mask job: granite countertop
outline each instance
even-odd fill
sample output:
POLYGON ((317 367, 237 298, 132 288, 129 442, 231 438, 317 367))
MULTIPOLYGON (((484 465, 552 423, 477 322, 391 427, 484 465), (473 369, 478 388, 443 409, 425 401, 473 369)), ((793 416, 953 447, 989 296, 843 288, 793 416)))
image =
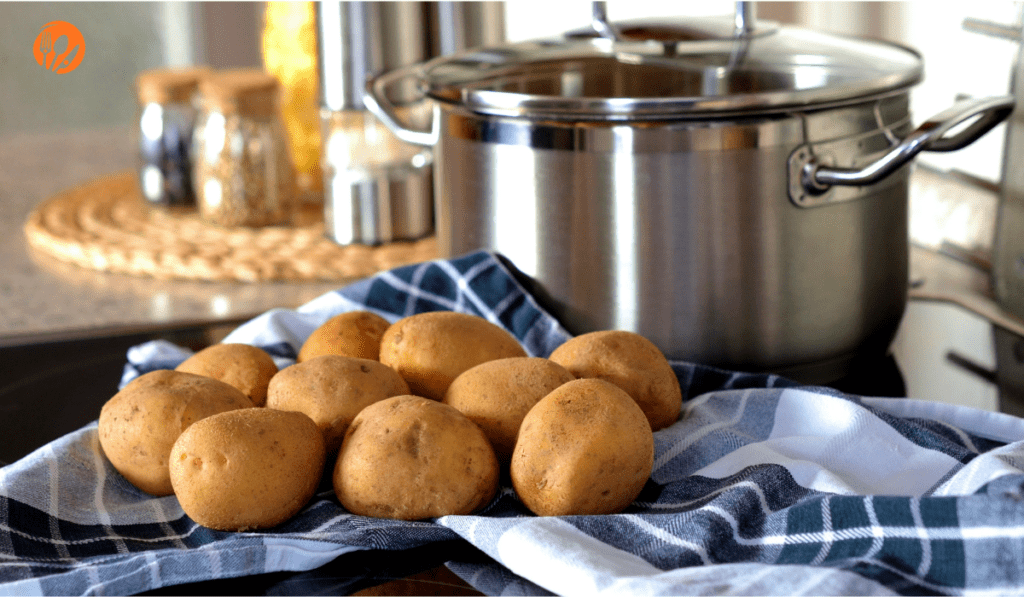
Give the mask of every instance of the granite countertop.
POLYGON ((35 340, 86 336, 99 333, 140 331, 189 324, 241 321, 274 308, 294 308, 342 285, 336 282, 260 283, 170 281, 93 271, 68 265, 29 250, 21 228, 32 209, 49 197, 94 179, 133 167, 134 160, 129 130, 102 130, 60 133, 13 135, 0 138, 0 259, 0 346, 35 340))

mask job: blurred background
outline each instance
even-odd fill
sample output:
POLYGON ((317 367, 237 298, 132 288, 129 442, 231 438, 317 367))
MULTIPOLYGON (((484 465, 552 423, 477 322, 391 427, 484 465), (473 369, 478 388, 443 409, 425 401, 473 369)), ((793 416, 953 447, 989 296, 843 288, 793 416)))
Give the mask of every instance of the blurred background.
MULTIPOLYGON (((258 2, 0 2, 0 69, 4 83, 0 88, 0 136, 20 133, 131 126, 135 111, 134 78, 142 70, 155 67, 206 64, 216 68, 261 65, 260 39, 266 3, 258 2), (41 69, 31 58, 31 46, 43 23, 61 19, 77 25, 87 41, 89 57, 75 71, 59 76, 41 69)), ((880 38, 910 45, 925 55, 926 80, 912 91, 913 113, 918 121, 948 107, 959 94, 981 96, 1008 93, 1017 43, 978 33, 963 25, 966 19, 1014 25, 1020 23, 1021 3, 1002 0, 977 2, 916 0, 908 2, 761 2, 756 5, 759 18, 797 24, 830 32, 880 38)), ((581 0, 511 0, 505 3, 505 29, 508 42, 555 35, 589 24, 592 3, 581 0)), ((930 154, 921 160, 940 169, 957 169, 991 182, 999 179, 1003 136, 1001 129, 964 150, 950 155, 930 154)), ((607 4, 609 19, 690 15, 729 15, 736 9, 733 1, 678 2, 663 0, 610 0, 607 4)))

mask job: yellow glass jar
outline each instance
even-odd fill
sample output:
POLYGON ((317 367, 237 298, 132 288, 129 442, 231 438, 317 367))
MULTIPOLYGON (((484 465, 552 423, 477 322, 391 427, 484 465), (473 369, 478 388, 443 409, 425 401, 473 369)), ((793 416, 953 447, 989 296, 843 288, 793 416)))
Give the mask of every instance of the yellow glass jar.
POLYGON ((317 44, 314 2, 299 2, 276 1, 265 3, 264 24, 261 41, 262 58, 265 70, 275 76, 281 84, 281 111, 295 168, 298 191, 303 203, 322 203, 321 145, 318 91, 317 44))

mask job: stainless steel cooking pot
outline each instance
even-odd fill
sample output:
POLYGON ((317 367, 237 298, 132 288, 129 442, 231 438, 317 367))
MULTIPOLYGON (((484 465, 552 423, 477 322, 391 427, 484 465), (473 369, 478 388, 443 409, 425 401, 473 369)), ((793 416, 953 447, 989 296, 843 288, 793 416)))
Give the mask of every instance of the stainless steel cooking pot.
POLYGON ((1010 96, 964 102, 913 129, 908 104, 908 92, 923 77, 920 54, 893 44, 845 38, 762 22, 740 26, 731 20, 700 20, 621 23, 552 39, 473 49, 381 75, 368 85, 368 106, 403 139, 434 148, 437 237, 442 254, 452 256, 483 248, 498 251, 528 277, 545 306, 574 334, 600 329, 627 329, 647 336, 669 356, 735 369, 779 372, 813 384, 841 377, 859 354, 885 355, 905 308, 908 281, 907 164, 919 151, 951 151, 968 145, 1008 116, 1014 106, 1010 96), (399 117, 409 107, 431 105, 430 125, 417 128, 399 117))

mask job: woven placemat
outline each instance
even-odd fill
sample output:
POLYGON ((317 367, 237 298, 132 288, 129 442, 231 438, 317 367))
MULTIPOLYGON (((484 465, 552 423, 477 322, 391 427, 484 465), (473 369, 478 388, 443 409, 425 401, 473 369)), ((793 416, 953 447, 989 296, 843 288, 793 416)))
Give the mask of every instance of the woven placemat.
POLYGON ((205 222, 195 211, 158 209, 147 205, 141 195, 133 171, 126 171, 101 178, 59 194, 43 202, 29 216, 24 227, 28 243, 34 249, 66 262, 103 272, 122 273, 158 278, 218 281, 341 281, 364 277, 405 264, 433 259, 436 255, 436 243, 433 237, 411 242, 399 242, 378 246, 354 245, 341 246, 324 237, 323 215, 304 213, 294 225, 257 228, 228 228, 205 222))

